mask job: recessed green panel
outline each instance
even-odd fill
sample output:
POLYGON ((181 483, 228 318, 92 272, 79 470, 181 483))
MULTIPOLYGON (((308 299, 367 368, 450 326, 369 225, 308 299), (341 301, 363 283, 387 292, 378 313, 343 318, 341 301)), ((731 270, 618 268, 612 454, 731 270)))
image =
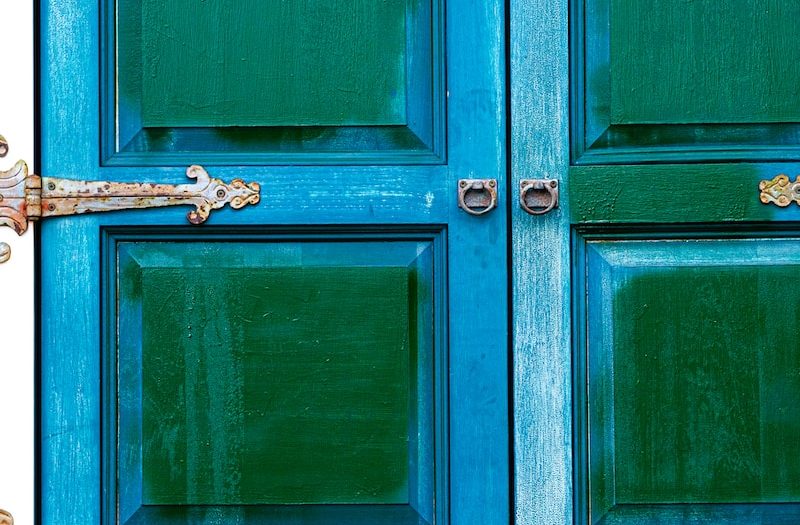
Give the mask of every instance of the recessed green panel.
MULTIPOLYGON (((141 99, 142 125, 146 127, 263 126, 292 126, 397 125, 406 123, 406 0, 191 0, 143 0, 141 4, 141 35, 129 29, 121 33, 120 48, 141 42, 141 58, 140 71, 124 71, 120 77, 142 76, 141 99)), ((131 21, 121 20, 121 27, 130 28, 131 21)), ((132 51, 123 49, 122 55, 127 57, 132 51)))
POLYGON ((787 293, 786 284, 797 280, 799 266, 679 268, 643 271, 621 282, 614 302, 614 417, 616 488, 616 503, 651 502, 744 502, 797 500, 800 496, 800 353, 795 327, 800 315, 800 295, 787 293))
MULTIPOLYGON (((610 4, 610 26, 611 124, 794 122, 800 120, 800 100, 797 96, 797 87, 800 83, 800 47, 796 43, 797 23, 800 18, 800 4, 794 0, 609 0, 610 4)), ((597 49, 588 49, 588 53, 596 53, 597 49)))
POLYGON ((241 267, 236 264, 219 267, 168 268, 154 267, 140 270, 143 290, 142 405, 143 431, 142 457, 143 505, 193 504, 404 503, 409 502, 409 426, 413 417, 410 378, 417 357, 410 338, 409 268, 403 267, 315 267, 303 266, 241 267))
POLYGON ((765 503, 800 503, 800 352, 795 326, 800 315, 800 295, 790 292, 800 270, 797 239, 715 239, 596 239, 587 244, 585 357, 588 411, 583 434, 589 445, 585 470, 588 474, 591 523, 639 523, 646 515, 673 523, 671 516, 761 516, 775 511, 765 503))

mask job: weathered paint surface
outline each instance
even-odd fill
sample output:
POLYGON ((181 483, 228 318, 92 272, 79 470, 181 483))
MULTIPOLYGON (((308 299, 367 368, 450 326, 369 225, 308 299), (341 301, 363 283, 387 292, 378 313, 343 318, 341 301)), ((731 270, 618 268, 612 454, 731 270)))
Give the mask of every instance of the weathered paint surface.
POLYGON ((227 504, 409 503, 410 433, 419 431, 409 424, 417 400, 412 397, 411 370, 416 368, 416 348, 411 347, 409 268, 304 267, 240 268, 230 264, 237 250, 229 250, 209 268, 143 269, 141 274, 142 314, 142 449, 143 505, 227 504), (232 283, 246 283, 244 289, 232 283))
MULTIPOLYGON (((357 133, 336 155, 317 149, 304 152, 298 140, 289 141, 291 160, 274 161, 269 141, 243 148, 207 132, 199 149, 133 152, 129 157, 113 150, 115 110, 120 109, 120 144, 127 144, 142 127, 134 118, 140 108, 112 107, 114 69, 107 69, 115 54, 98 26, 109 19, 94 2, 59 0, 42 4, 42 175, 85 174, 89 180, 136 181, 147 165, 148 182, 170 184, 181 179, 185 159, 197 152, 214 161, 214 175, 225 181, 236 178, 258 182, 270 198, 240 214, 224 208, 210 217, 202 234, 249 244, 255 235, 307 236, 309 245, 328 239, 331 253, 344 235, 367 235, 382 248, 393 237, 432 239, 435 274, 431 305, 436 323, 430 330, 441 352, 436 355, 443 380, 426 398, 428 413, 439 410, 435 435, 444 437, 425 464, 435 464, 435 507, 427 516, 408 507, 423 508, 421 497, 411 495, 409 506, 342 508, 335 505, 305 506, 301 509, 225 508, 229 515, 219 518, 219 508, 156 509, 152 515, 128 514, 124 517, 149 523, 194 520, 200 523, 265 521, 264 513, 321 523, 343 520, 379 522, 507 525, 509 517, 507 348, 506 215, 496 212, 477 219, 458 210, 456 189, 459 179, 494 178, 505 188, 505 112, 504 15, 501 2, 448 1, 446 16, 442 2, 419 2, 406 19, 406 36, 420 60, 408 61, 406 73, 422 80, 406 84, 406 125, 426 148, 402 156, 372 148, 374 136, 357 133), (445 113, 444 69, 446 64, 449 96, 445 113), (446 40, 447 62, 441 45, 446 40)), ((141 242, 157 239, 181 245, 200 233, 189 228, 181 211, 163 208, 50 219, 41 225, 42 405, 41 524, 115 523, 116 517, 116 459, 108 424, 115 394, 105 360, 117 318, 99 310, 102 304, 113 305, 113 264, 99 255, 113 253, 114 238, 134 231, 141 242)), ((413 476, 423 477, 422 464, 409 466, 409 487, 413 476)), ((264 85, 247 84, 256 97, 264 85)))
POLYGON ((287 2, 265 2, 258 0, 208 0, 204 2, 147 0, 135 9, 122 5, 123 19, 119 22, 127 28, 119 44, 122 53, 138 54, 140 70, 120 73, 140 80, 142 88, 142 123, 147 127, 346 125, 406 124, 406 9, 415 3, 404 0, 388 0, 377 2, 370 0, 306 0, 287 2))
POLYGON ((566 197, 572 192, 567 175, 569 155, 569 41, 567 0, 526 0, 510 2, 512 175, 508 197, 513 227, 511 252, 513 315, 514 425, 514 477, 515 523, 522 525, 564 525, 572 522, 571 388, 571 360, 569 310, 570 265, 569 236, 570 203, 566 197), (562 197, 558 208, 542 216, 529 215, 519 204, 522 180, 551 179, 558 181, 562 197))
POLYGON ((611 90, 610 119, 613 124, 656 123, 686 123, 791 122, 800 120, 800 103, 796 95, 796 87, 800 81, 800 48, 791 42, 795 21, 800 19, 800 4, 793 0, 697 0, 689 2, 676 2, 669 0, 604 0, 610 4, 610 64, 611 90))
POLYGON ((562 209, 536 219, 512 210, 515 402, 515 496, 517 524, 699 524, 790 523, 798 516, 795 406, 800 390, 796 380, 797 354, 790 332, 777 334, 772 321, 792 324, 797 314, 793 299, 778 298, 797 265, 796 228, 788 225, 800 219, 799 207, 764 205, 759 183, 798 173, 797 126, 800 108, 789 92, 800 77, 796 46, 786 47, 798 5, 789 1, 755 2, 584 0, 545 3, 531 0, 511 3, 512 163, 515 189, 524 178, 562 178, 562 209), (601 256, 586 262, 586 241, 601 256), (785 434, 772 426, 787 421, 785 434))
MULTIPOLYGON (((579 267, 585 274, 585 305, 578 306, 588 335, 578 352, 576 381, 586 382, 587 419, 580 432, 588 436, 588 477, 593 523, 608 514, 613 524, 627 517, 654 515, 653 505, 671 503, 729 504, 705 512, 686 505, 683 512, 705 516, 732 514, 773 516, 775 508, 760 509, 758 503, 798 501, 799 468, 797 435, 800 430, 800 356, 792 332, 775 328, 794 321, 800 305, 794 296, 775 301, 799 265, 796 239, 759 239, 756 233, 749 239, 714 239, 712 235, 690 240, 647 238, 599 238, 589 241, 579 267), (749 512, 729 505, 750 503, 749 512)), ((788 506, 785 512, 797 514, 797 507, 788 506)))

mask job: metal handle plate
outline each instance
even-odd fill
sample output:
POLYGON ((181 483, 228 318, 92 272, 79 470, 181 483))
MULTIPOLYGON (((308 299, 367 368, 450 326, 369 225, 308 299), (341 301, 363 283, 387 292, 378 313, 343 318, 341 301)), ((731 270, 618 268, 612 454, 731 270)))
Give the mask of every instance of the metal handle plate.
MULTIPOLYGON (((185 174, 195 183, 174 185, 136 182, 127 183, 98 181, 89 181, 44 177, 29 173, 27 163, 19 161, 9 170, 0 172, 0 226, 10 226, 20 235, 26 231, 30 223, 47 217, 120 210, 186 205, 195 207, 188 214, 189 221, 194 224, 204 223, 213 211, 228 205, 236 210, 260 202, 260 187, 258 183, 247 183, 240 179, 235 179, 229 183, 211 177, 202 166, 190 166, 185 174)), ((6 245, 0 245, 0 263, 8 259, 9 249, 6 245)), ((0 136, 0 157, 7 153, 7 142, 0 136)))
POLYGON ((478 216, 486 214, 496 208, 498 199, 497 188, 497 181, 494 179, 460 179, 458 185, 458 206, 470 215, 478 216))
POLYGON ((534 215, 542 215, 547 213, 559 206, 559 185, 558 181, 550 179, 525 179, 520 182, 520 206, 528 213, 534 215))

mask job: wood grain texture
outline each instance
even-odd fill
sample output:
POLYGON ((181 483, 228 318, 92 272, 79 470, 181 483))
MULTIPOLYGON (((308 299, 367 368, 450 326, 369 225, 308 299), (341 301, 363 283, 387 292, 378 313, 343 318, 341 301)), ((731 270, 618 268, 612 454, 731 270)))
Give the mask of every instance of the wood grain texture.
MULTIPOLYGON (((41 288, 50 292, 40 297, 41 377, 41 449, 41 484, 40 523, 100 523, 101 475, 100 408, 99 317, 99 297, 96 293, 99 276, 99 262, 94 251, 99 245, 98 230, 91 220, 76 219, 67 222, 43 223, 38 229, 46 249, 39 251, 41 288)), ((96 90, 99 82, 97 64, 83 58, 90 49, 97 49, 97 6, 93 3, 68 0, 41 3, 41 91, 47 95, 40 100, 41 132, 41 173, 69 172, 91 174, 99 154, 97 143, 99 117, 96 90)))
POLYGON ((790 332, 774 329, 794 322, 800 306, 795 299, 780 292, 798 269, 797 241, 777 239, 728 240, 592 242, 587 249, 587 330, 594 335, 588 340, 590 436, 609 435, 613 441, 610 447, 592 439, 591 457, 610 451, 613 462, 612 492, 615 503, 745 503, 797 501, 800 465, 796 460, 797 402, 800 397, 800 358, 790 332), (613 399, 609 413, 595 415, 596 396, 613 399))
MULTIPOLYGON (((336 232, 369 231, 443 232, 434 244, 437 267, 434 308, 436 345, 449 350, 440 354, 436 365, 447 371, 447 383, 435 387, 436 410, 446 410, 436 426, 437 436, 452 435, 434 452, 442 477, 435 480, 437 523, 507 525, 509 516, 507 321, 506 240, 506 215, 497 212, 478 220, 465 214, 456 205, 457 179, 489 176, 505 187, 505 111, 504 16, 502 2, 449 1, 445 25, 444 4, 434 3, 435 31, 447 27, 448 77, 447 137, 453 141, 435 163, 406 163, 381 166, 342 165, 341 158, 325 163, 313 155, 272 167, 247 152, 236 157, 217 156, 220 178, 239 178, 260 182, 265 199, 245 215, 220 212, 201 230, 221 236, 249 238, 253 233, 315 231, 322 237, 336 232)), ((107 362, 101 362, 103 334, 113 333, 114 320, 107 317, 101 331, 99 305, 115 301, 103 279, 112 273, 109 265, 101 276, 98 252, 107 228, 134 227, 156 238, 180 226, 185 217, 181 211, 152 210, 139 213, 121 212, 102 217, 54 218, 42 228, 42 308, 42 525, 78 525, 115 522, 115 460, 99 421, 109 399, 107 362)), ((182 182, 184 169, 174 157, 159 163, 136 157, 125 166, 100 166, 100 109, 109 110, 98 92, 100 64, 114 53, 99 53, 98 10, 94 5, 55 1, 43 5, 42 141, 43 175, 66 175, 95 180, 138 180, 144 172, 154 182, 182 182)), ((196 235, 198 230, 176 229, 186 236, 196 235)))
POLYGON ((140 20, 121 20, 122 24, 140 24, 142 69, 138 72, 121 72, 126 77, 142 76, 142 122, 144 126, 169 127, 198 126, 261 126, 406 124, 406 0, 367 1, 311 0, 277 2, 218 0, 195 2, 148 0, 142 3, 140 20))
POLYGON ((444 24, 443 0, 387 0, 380 2, 238 2, 234 8, 228 0, 192 4, 105 0, 101 27, 105 50, 102 55, 103 156, 106 166, 217 164, 231 165, 336 164, 441 164, 446 156, 444 24), (164 122, 151 124, 143 120, 148 92, 159 106, 153 109, 164 122), (148 64, 157 77, 142 72, 148 64), (143 26, 143 17, 154 23, 143 26), (185 59, 194 56, 193 67, 185 59))
POLYGON ((794 42, 795 23, 800 17, 800 5, 792 0, 698 0, 690 2, 676 2, 669 0, 610 0, 611 94, 611 124, 660 123, 790 122, 800 120, 800 103, 796 96, 796 87, 800 80, 800 48, 794 42))
POLYGON ((517 204, 519 180, 529 178, 552 178, 560 181, 562 196, 572 191, 566 178, 569 159, 569 75, 568 1, 525 0, 511 3, 510 21, 512 178, 508 195, 512 223, 511 252, 513 315, 514 460, 515 522, 520 525, 562 525, 572 523, 572 494, 570 305, 569 201, 562 198, 560 208, 547 215, 535 217, 526 214, 517 204))
POLYGON ((497 178, 499 188, 506 188, 506 151, 505 44, 505 13, 502 1, 452 0, 447 3, 448 97, 448 158, 449 212, 448 231, 450 287, 449 291, 450 355, 450 434, 451 524, 508 525, 509 513, 508 365, 507 256, 507 218, 501 208, 511 202, 510 197, 501 197, 500 209, 481 217, 470 216, 457 207, 457 180, 468 178, 497 178))
POLYGON ((593 233, 589 230, 576 241, 576 275, 586 275, 576 281, 576 369, 577 474, 578 490, 589 492, 577 501, 592 500, 591 518, 585 505, 575 509, 583 523, 717 523, 790 523, 797 511, 794 477, 800 472, 792 451, 796 444, 795 400, 800 394, 797 373, 800 361, 790 335, 774 327, 794 320, 796 307, 793 299, 773 301, 798 264, 796 230, 781 232, 729 229, 649 233, 647 227, 638 233, 593 233))
POLYGON ((583 166, 570 168, 570 175, 573 189, 569 196, 572 208, 572 220, 576 223, 683 223, 797 220, 800 216, 800 206, 780 208, 763 204, 759 199, 759 180, 770 180, 779 173, 800 174, 800 164, 713 164, 683 165, 583 166))
POLYGON ((585 165, 663 163, 791 161, 800 157, 797 141, 799 107, 791 93, 800 75, 795 47, 789 44, 792 20, 797 16, 797 6, 792 2, 774 0, 767 2, 691 1, 684 4, 658 0, 635 2, 625 0, 577 0, 572 3, 571 29, 572 47, 572 162, 585 165))
POLYGON ((120 246, 119 349, 121 459, 139 455, 138 462, 121 470, 120 483, 143 478, 146 493, 138 498, 141 503, 212 503, 412 502, 423 517, 431 515, 433 504, 434 443, 433 420, 443 417, 433 398, 433 261, 427 244, 397 240, 393 242, 283 243, 125 243, 120 246), (374 476, 395 487, 387 492, 374 476))

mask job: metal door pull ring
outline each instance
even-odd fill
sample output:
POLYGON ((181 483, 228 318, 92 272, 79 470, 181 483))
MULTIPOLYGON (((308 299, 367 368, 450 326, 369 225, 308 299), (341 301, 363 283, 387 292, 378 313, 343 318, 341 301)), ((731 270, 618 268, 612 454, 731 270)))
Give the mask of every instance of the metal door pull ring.
POLYGON ((528 213, 534 215, 542 215, 547 213, 558 207, 559 201, 559 186, 558 181, 550 179, 523 179, 520 184, 520 206, 528 213))
POLYGON ((458 185, 458 206, 470 215, 478 216, 486 214, 496 208, 498 199, 497 188, 497 181, 494 179, 460 179, 458 185))

